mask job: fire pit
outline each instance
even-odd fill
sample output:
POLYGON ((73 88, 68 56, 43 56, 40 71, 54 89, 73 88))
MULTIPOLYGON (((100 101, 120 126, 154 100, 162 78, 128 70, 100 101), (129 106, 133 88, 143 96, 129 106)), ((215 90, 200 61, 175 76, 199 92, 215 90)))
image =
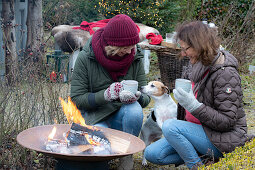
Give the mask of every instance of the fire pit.
POLYGON ((57 169, 67 169, 66 167, 70 165, 70 169, 83 169, 79 167, 86 167, 86 169, 107 169, 107 161, 112 159, 129 155, 142 151, 146 147, 143 141, 137 137, 127 133, 109 128, 98 127, 86 125, 85 121, 80 112, 72 101, 69 96, 67 104, 63 99, 60 98, 63 109, 69 124, 60 124, 39 126, 27 129, 18 134, 17 139, 18 143, 24 147, 56 158, 58 160, 57 169), (73 167, 77 165, 77 168, 73 167))
POLYGON ((69 160, 82 161, 104 161, 133 154, 141 151, 146 147, 143 141, 137 137, 127 133, 109 128, 97 127, 105 135, 109 141, 112 149, 114 152, 110 154, 95 154, 91 153, 87 154, 79 153, 59 153, 46 150, 45 142, 47 142, 49 134, 50 134, 54 126, 57 128, 55 136, 56 139, 64 140, 63 134, 69 131, 72 125, 64 124, 57 124, 53 125, 49 125, 39 126, 27 129, 18 134, 17 139, 18 143, 24 147, 56 158, 69 160))

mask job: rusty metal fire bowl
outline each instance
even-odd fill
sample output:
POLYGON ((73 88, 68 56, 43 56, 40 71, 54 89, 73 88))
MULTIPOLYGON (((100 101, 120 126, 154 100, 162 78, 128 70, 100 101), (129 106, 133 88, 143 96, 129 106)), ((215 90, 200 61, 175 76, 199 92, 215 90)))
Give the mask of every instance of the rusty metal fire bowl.
POLYGON ((115 148, 115 152, 111 154, 104 155, 96 154, 85 154, 81 153, 77 154, 66 154, 48 151, 45 148, 45 143, 48 139, 48 136, 51 132, 54 126, 58 129, 55 135, 55 139, 64 139, 63 134, 70 130, 71 125, 65 124, 56 124, 54 125, 49 125, 39 126, 27 129, 18 134, 17 138, 17 142, 22 146, 29 149, 42 153, 46 155, 54 157, 58 159, 62 159, 80 161, 105 161, 133 154, 144 150, 145 146, 144 142, 136 136, 120 131, 108 128, 96 127, 98 129, 109 139, 112 148, 115 148))

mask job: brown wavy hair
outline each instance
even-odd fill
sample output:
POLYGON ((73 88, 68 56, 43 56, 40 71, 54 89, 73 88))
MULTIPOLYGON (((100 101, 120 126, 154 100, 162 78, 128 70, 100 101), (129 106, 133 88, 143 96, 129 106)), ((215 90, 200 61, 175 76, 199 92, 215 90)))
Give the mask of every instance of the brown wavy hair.
POLYGON ((198 61, 201 61, 203 65, 207 66, 211 64, 214 58, 218 53, 218 51, 220 44, 220 38, 218 37, 217 28, 212 28, 200 21, 194 21, 190 22, 186 22, 182 24, 178 27, 176 31, 177 33, 176 37, 177 41, 180 40, 184 41, 188 45, 198 52, 198 61))

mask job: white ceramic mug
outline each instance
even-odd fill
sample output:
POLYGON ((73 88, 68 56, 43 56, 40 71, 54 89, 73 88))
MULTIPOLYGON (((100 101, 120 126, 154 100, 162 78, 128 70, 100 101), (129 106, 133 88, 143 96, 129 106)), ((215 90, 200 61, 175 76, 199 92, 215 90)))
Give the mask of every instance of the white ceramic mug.
POLYGON ((176 79, 175 82, 175 89, 180 88, 182 88, 184 91, 189 92, 190 92, 191 88, 191 81, 186 79, 176 79))
POLYGON ((134 94, 136 94, 136 93, 138 89, 138 82, 134 80, 125 80, 122 82, 123 88, 123 89, 131 92, 134 94))

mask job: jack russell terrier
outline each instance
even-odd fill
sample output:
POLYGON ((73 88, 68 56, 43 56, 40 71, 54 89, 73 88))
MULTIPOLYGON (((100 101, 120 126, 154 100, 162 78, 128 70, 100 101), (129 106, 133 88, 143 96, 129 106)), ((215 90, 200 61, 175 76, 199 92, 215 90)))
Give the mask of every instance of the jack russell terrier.
MULTIPOLYGON (((142 86, 141 88, 141 92, 148 95, 149 96, 155 101, 154 108, 150 114, 148 115, 147 119, 143 125, 141 132, 140 138, 145 142, 146 146, 147 146, 153 142, 160 139, 162 136, 162 131, 161 129, 164 121, 168 119, 177 119, 177 105, 169 94, 169 90, 167 86, 165 86, 162 82, 156 81, 150 81, 147 86, 142 86)), ((143 155, 143 159, 142 164, 147 166, 147 162, 144 156, 143 155)))

